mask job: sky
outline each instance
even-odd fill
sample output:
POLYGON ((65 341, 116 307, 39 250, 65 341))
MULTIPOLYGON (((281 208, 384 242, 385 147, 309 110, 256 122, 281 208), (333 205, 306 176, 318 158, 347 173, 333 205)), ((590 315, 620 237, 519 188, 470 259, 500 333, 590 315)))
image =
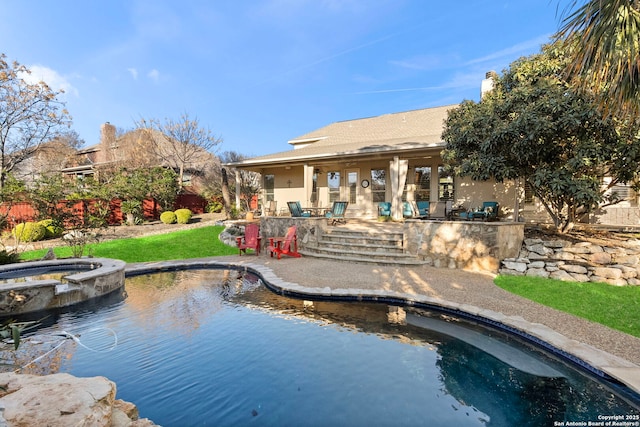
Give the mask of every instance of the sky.
POLYGON ((35 0, 0 0, 0 53, 26 66, 55 90, 64 89, 61 97, 73 119, 72 127, 89 146, 99 142, 101 124, 108 122, 124 130, 133 129, 140 119, 179 120, 184 113, 222 140, 217 152, 233 151, 248 157, 290 150, 288 141, 334 122, 459 103, 466 99, 479 100, 481 82, 489 70, 501 72, 519 57, 536 54, 560 26, 563 7, 568 0, 470 0, 448 1, 406 0, 35 0))

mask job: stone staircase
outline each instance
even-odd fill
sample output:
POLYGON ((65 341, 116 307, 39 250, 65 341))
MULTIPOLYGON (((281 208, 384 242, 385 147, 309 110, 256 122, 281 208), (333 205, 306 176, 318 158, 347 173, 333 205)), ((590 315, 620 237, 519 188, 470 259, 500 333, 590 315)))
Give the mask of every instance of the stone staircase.
POLYGON ((298 251, 305 256, 351 262, 390 265, 421 265, 425 263, 413 255, 404 253, 403 242, 403 232, 401 227, 386 226, 352 227, 348 224, 326 228, 318 238, 318 245, 313 247, 306 246, 298 251))

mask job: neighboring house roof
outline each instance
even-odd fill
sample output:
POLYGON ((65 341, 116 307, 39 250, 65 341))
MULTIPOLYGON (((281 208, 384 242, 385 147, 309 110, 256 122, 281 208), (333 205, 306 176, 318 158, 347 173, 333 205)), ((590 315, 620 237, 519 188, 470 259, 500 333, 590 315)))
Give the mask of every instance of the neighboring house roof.
POLYGON ((242 161, 226 164, 233 167, 270 165, 307 160, 316 160, 328 158, 357 156, 408 151, 420 149, 436 148, 444 146, 441 136, 444 122, 450 109, 456 108, 458 104, 396 113, 373 117, 337 122, 300 136, 288 141, 297 148, 288 151, 246 159, 242 161))

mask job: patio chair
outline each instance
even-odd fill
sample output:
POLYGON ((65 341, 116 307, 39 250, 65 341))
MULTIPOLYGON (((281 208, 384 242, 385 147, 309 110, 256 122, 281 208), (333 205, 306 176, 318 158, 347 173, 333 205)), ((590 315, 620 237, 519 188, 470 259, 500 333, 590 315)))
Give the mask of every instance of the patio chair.
POLYGON ((240 257, 244 251, 245 255, 247 249, 253 249, 258 256, 260 252, 261 238, 259 234, 259 226, 256 224, 247 224, 245 227, 245 232, 244 236, 238 237, 236 238, 237 242, 237 246, 239 250, 240 257))
POLYGON ((429 212, 430 202, 428 201, 418 201, 414 203, 416 203, 417 215, 420 219, 425 219, 429 217, 430 210, 429 212))
POLYGON ((304 211, 301 206, 299 201, 294 201, 296 202, 287 202, 288 207, 290 211, 292 217, 310 217, 311 213, 307 211, 304 211))
POLYGON ((335 225, 336 222, 341 223, 346 223, 345 215, 348 204, 348 202, 344 201, 334 201, 331 211, 326 213, 325 215, 328 219, 331 225, 335 225))
POLYGON ((446 202, 442 201, 438 201, 436 202, 431 202, 429 205, 429 219, 446 219, 446 202))
POLYGON ((498 216, 499 206, 498 202, 492 201, 485 201, 480 208, 476 210, 469 213, 471 220, 480 219, 486 221, 490 221, 497 220, 498 216))
POLYGON ((383 216, 390 217, 391 215, 391 202, 379 202, 378 205, 378 216, 383 216))
POLYGON ((267 206, 265 209, 265 216, 277 216, 277 201, 269 201, 267 206))
POLYGON ((289 227, 285 236, 283 237, 270 237, 269 240, 268 250, 272 258, 275 252, 277 259, 280 259, 282 254, 298 258, 302 256, 297 250, 297 238, 296 233, 297 227, 294 226, 289 227))
POLYGON ((411 202, 403 202, 403 217, 406 218, 413 218, 415 215, 415 213, 412 205, 411 202))

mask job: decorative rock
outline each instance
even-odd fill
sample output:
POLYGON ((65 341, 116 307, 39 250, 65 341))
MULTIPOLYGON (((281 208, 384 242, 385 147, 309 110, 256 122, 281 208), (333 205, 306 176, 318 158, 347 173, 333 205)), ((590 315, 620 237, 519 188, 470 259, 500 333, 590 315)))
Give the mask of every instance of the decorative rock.
POLYGON ((530 268, 526 271, 525 275, 527 276, 538 277, 542 277, 546 278, 549 277, 550 273, 543 268, 530 268))
POLYGON ((514 262, 506 261, 508 262, 503 262, 504 267, 510 270, 512 270, 523 273, 527 270, 527 263, 521 262, 514 262))
POLYGON ((551 248, 563 248, 569 246, 570 246, 570 242, 563 240, 552 240, 548 241, 543 241, 544 246, 551 248))
POLYGON ((530 246, 540 244, 542 244, 544 240, 536 238, 532 239, 530 238, 528 239, 524 239, 524 246, 530 246))
POLYGON ((573 273, 569 273, 575 282, 588 282, 590 281, 590 277, 588 275, 584 274, 573 273))
POLYGON ((555 252, 541 243, 539 244, 528 246, 526 247, 528 251, 536 253, 540 255, 544 255, 546 256, 551 254, 555 252))
POLYGON ((622 277, 626 279, 638 277, 638 272, 636 268, 631 267, 624 265, 612 265, 611 267, 619 269, 622 271, 622 277))
POLYGON ((587 268, 579 265, 566 264, 564 265, 559 266, 560 269, 571 273, 583 274, 587 274, 588 272, 587 268))
POLYGON ((152 422, 146 419, 139 420, 135 406, 115 399, 116 387, 114 383, 103 377, 79 378, 63 373, 44 376, 26 375, 11 373, 0 373, 0 385, 4 387, 0 399, 0 405, 4 407, 4 420, 8 426, 35 426, 64 427, 72 425, 85 425, 111 427, 143 427, 156 426, 152 422))
POLYGON ((531 262, 528 266, 529 269, 541 269, 545 268, 545 262, 543 261, 533 261, 535 262, 531 262))
POLYGON ((549 278, 565 281, 574 281, 574 278, 567 272, 563 270, 560 270, 550 273, 549 278))
POLYGON ((637 265, 640 261, 639 257, 636 255, 617 255, 613 258, 617 264, 622 264, 631 266, 632 265, 637 265))
POLYGON ((622 272, 620 269, 608 267, 597 267, 593 269, 593 275, 602 277, 608 279, 618 279, 622 278, 622 272))
POLYGON ((564 252, 557 252, 554 256, 555 259, 560 260, 570 261, 575 260, 576 256, 571 253, 562 251, 564 252))
POLYGON ((559 240, 525 239, 520 252, 521 258, 504 260, 500 273, 505 274, 549 277, 564 280, 583 282, 589 281, 609 283, 613 285, 640 285, 640 240, 637 247, 632 247, 628 242, 620 247, 605 247, 588 242, 580 242, 573 244, 567 241, 559 240))
POLYGON ((604 252, 595 252, 597 253, 593 253, 589 256, 589 260, 591 263, 604 265, 609 264, 611 263, 612 259, 612 257, 610 253, 604 252))

